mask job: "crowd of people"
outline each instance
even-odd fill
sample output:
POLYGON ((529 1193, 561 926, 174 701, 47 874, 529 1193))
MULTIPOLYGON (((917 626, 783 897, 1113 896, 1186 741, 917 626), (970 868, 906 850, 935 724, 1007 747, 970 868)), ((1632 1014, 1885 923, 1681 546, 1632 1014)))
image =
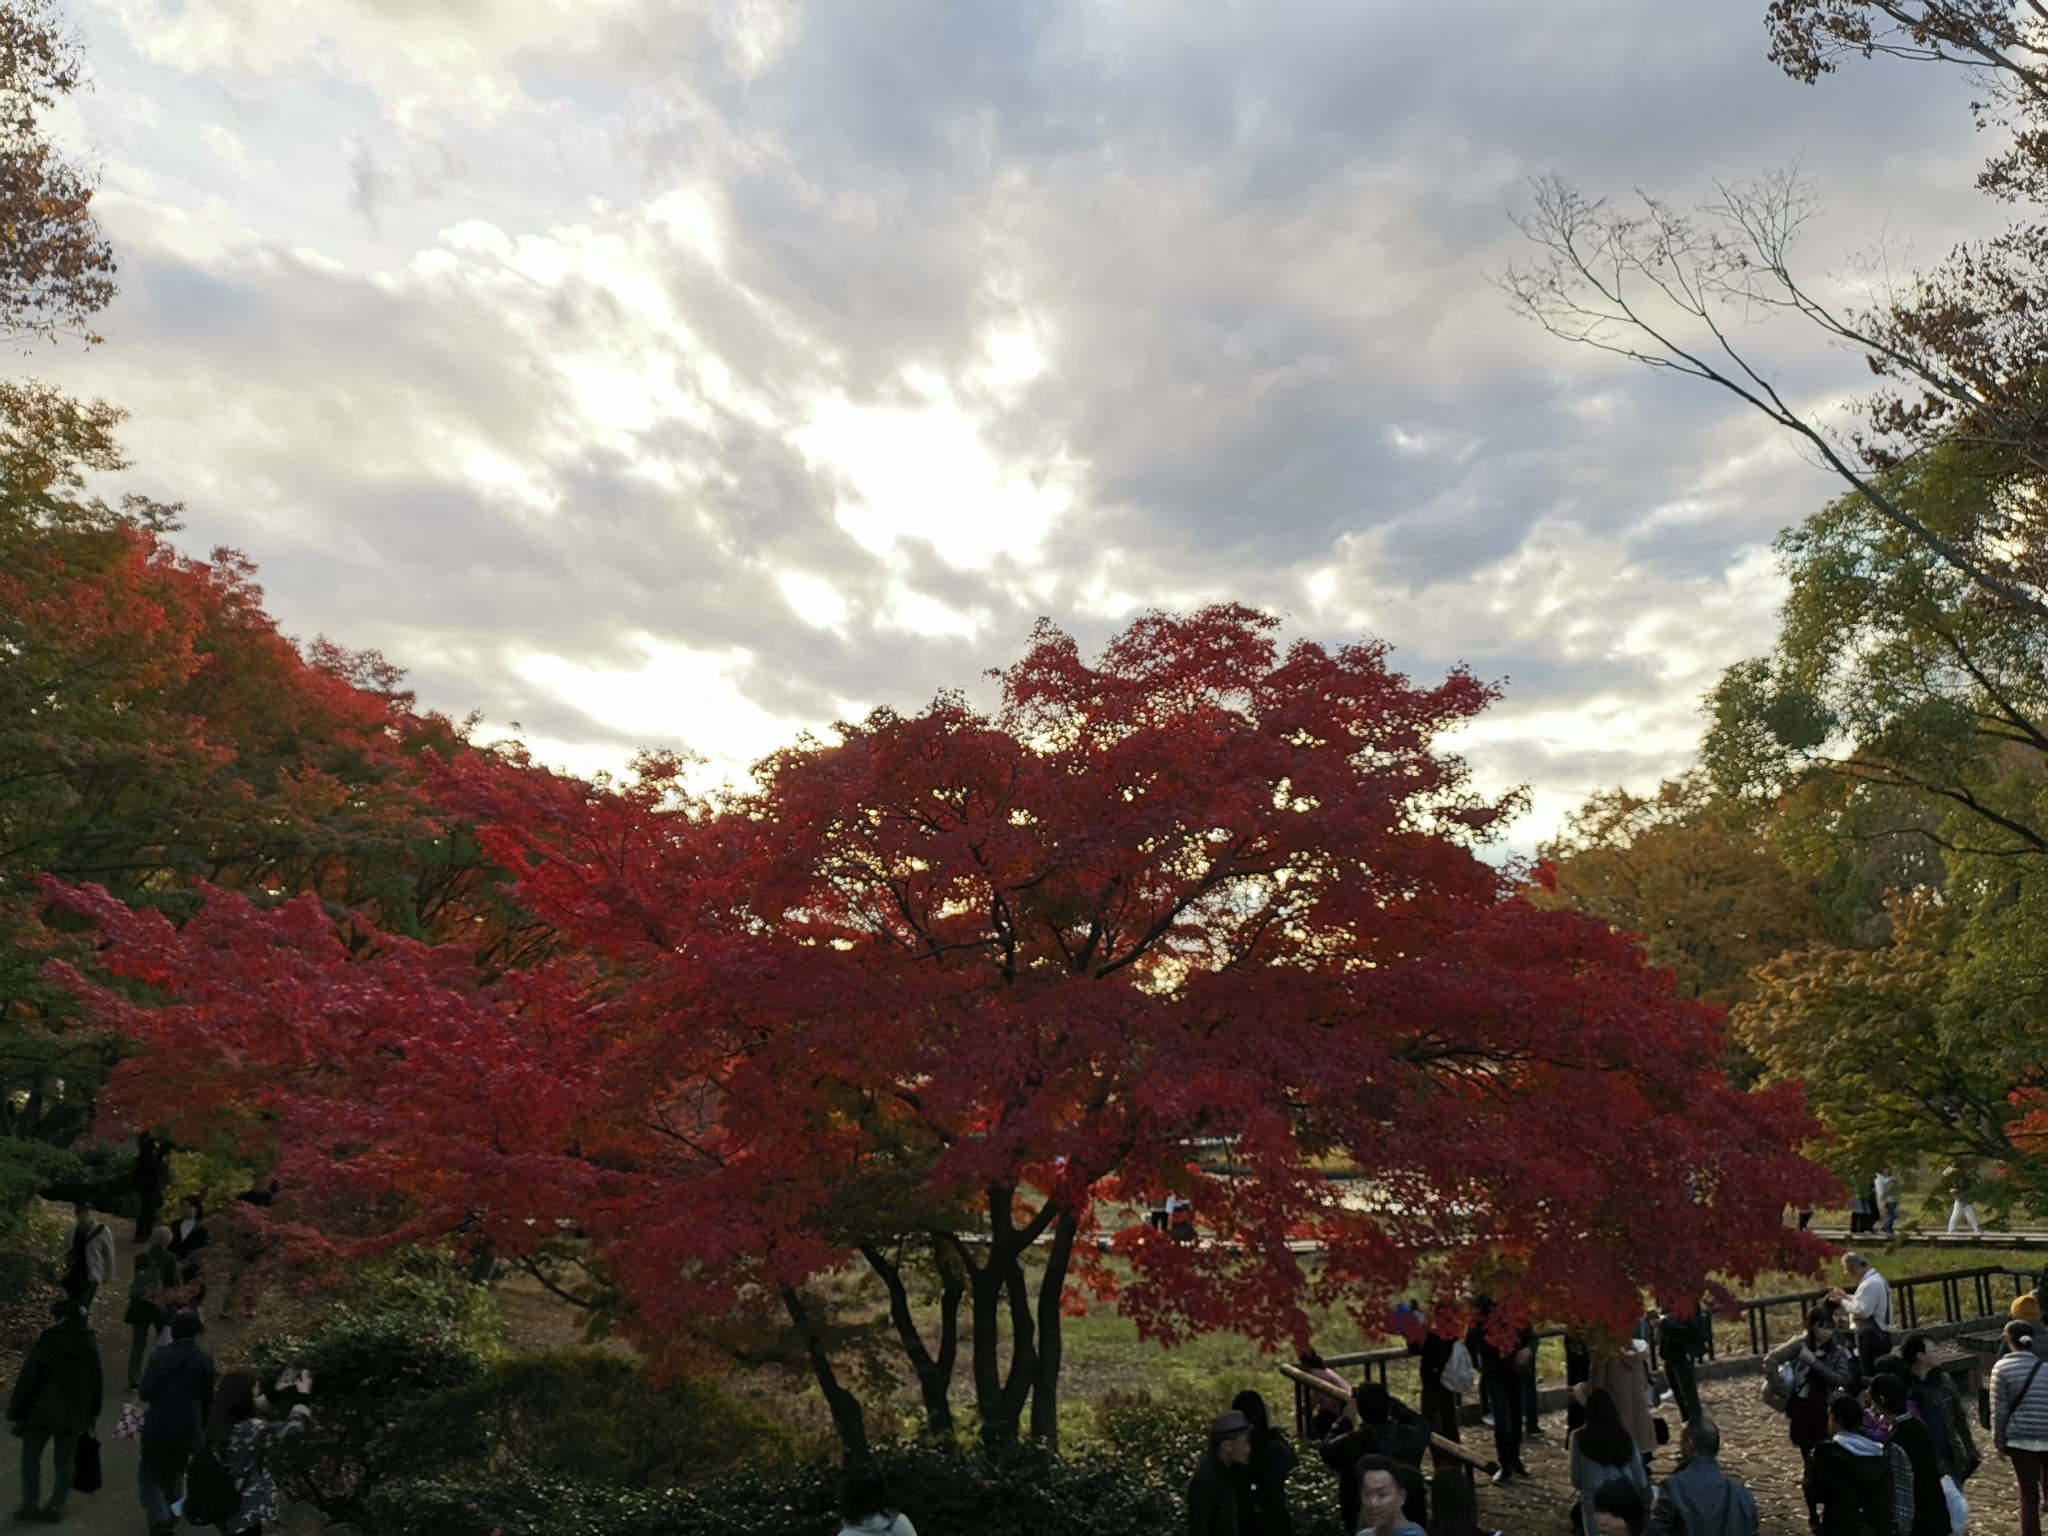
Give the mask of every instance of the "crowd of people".
MULTIPOLYGON (((1342 1528, 1362 1536, 1480 1536, 1475 1468, 1482 1459, 1462 1443, 1463 1401, 1476 1392, 1493 1443, 1495 1484, 1532 1476, 1521 1455, 1527 1437, 1544 1433, 1537 1384, 1539 1339, 1529 1327, 1498 1327, 1490 1299, 1468 1291, 1459 1309, 1470 1325, 1461 1331, 1436 1329, 1417 1308, 1403 1307, 1395 1319, 1418 1359, 1421 1392, 1414 1408, 1394 1397, 1382 1380, 1353 1383, 1311 1353, 1290 1373, 1307 1393, 1306 1438, 1335 1480, 1342 1528)), ((1701 1413, 1694 1363, 1711 1345, 1708 1314, 1697 1304, 1650 1313, 1620 1348, 1595 1354, 1587 1338, 1566 1338, 1568 1452, 1575 1498, 1567 1513, 1579 1536, 1758 1536, 1756 1506, 1748 1491, 1719 1472, 1719 1430, 1701 1413), (1677 1404, 1683 1421, 1676 1467, 1655 1484, 1650 1474, 1665 1423, 1651 1412, 1661 1400, 1677 1404), (1668 1390, 1656 1386, 1650 1361, 1661 1352, 1668 1390)), ((1286 1486, 1299 1457, 1257 1393, 1246 1392, 1210 1424, 1209 1447, 1188 1488, 1188 1536, 1293 1536, 1286 1486)))
MULTIPOLYGON (((170 1536, 181 1517, 232 1536, 259 1536, 278 1516, 278 1493, 266 1467, 266 1450, 276 1439, 300 1429, 310 1414, 311 1377, 303 1371, 286 1371, 267 1389, 250 1372, 221 1373, 202 1343, 211 1241, 201 1197, 185 1195, 173 1222, 159 1223, 169 1149, 146 1135, 139 1138, 135 1180, 139 1211, 122 1323, 128 1328, 127 1385, 132 1394, 113 1432, 138 1441, 137 1492, 150 1536, 170 1536)), ((93 1313, 119 1272, 116 1239, 89 1201, 78 1201, 61 1252, 52 1324, 40 1334, 23 1360, 8 1405, 9 1426, 20 1439, 20 1503, 12 1517, 23 1524, 63 1521, 73 1491, 95 1492, 101 1484, 99 1427, 106 1404, 104 1369, 93 1313)))
MULTIPOLYGON (((1782 1415, 1799 1460, 1808 1527, 1819 1536, 1956 1536, 1970 1518, 1965 1487, 1983 1466, 1969 1402, 1929 1336, 1915 1332, 1894 1344, 1891 1286, 1866 1258, 1845 1256, 1846 1279, 1813 1308, 1801 1333, 1764 1357, 1763 1403, 1782 1415)), ((1463 1399, 1476 1390, 1493 1439, 1497 1484, 1528 1475, 1520 1454, 1526 1435, 1541 1432, 1534 1333, 1496 1327, 1487 1298, 1468 1295, 1460 1312, 1473 1320, 1466 1332, 1439 1332, 1408 1307, 1397 1317, 1419 1358, 1421 1393, 1415 1408, 1394 1398, 1382 1382, 1353 1383, 1311 1353, 1291 1373, 1307 1392, 1306 1439, 1336 1478, 1344 1531, 1367 1536, 1475 1536, 1474 1458, 1460 1442, 1463 1399)), ((1575 1536, 1758 1536, 1755 1499, 1720 1469, 1721 1429, 1702 1410, 1696 1362, 1711 1350, 1711 1317, 1694 1303, 1647 1313, 1632 1336, 1597 1354, 1585 1338, 1566 1332, 1568 1461, 1573 1500, 1566 1513, 1575 1536), (1682 1420, 1674 1466, 1661 1476, 1656 1465, 1668 1427, 1653 1409, 1668 1402, 1682 1420)), ((1286 1489, 1299 1457, 1255 1393, 1245 1393, 1211 1423, 1209 1447, 1186 1496, 1188 1536, 1293 1536, 1286 1489)), ((2039 1289, 2016 1300, 1989 1383, 1992 1445, 2012 1466, 2019 1491, 2021 1536, 2039 1536, 2048 1475, 2048 1332, 2039 1289)))

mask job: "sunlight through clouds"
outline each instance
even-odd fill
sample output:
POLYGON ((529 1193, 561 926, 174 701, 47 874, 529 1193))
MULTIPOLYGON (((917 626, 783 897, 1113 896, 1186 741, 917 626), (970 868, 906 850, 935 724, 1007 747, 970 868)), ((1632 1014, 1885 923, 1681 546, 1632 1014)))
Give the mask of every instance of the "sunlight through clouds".
MULTIPOLYGON (((387 649, 433 708, 518 721, 551 762, 620 765, 643 742, 742 764, 801 728, 883 703, 909 707, 1011 660, 1044 614, 1091 646, 1140 610, 1235 598, 1283 612, 1292 635, 1385 638, 1418 681, 1461 661, 1508 691, 1467 745, 1488 784, 1535 786, 1526 844, 1576 795, 1616 780, 1646 788, 1688 753, 1699 691, 1767 634, 1776 600, 1767 541, 1833 491, 1765 428, 1712 397, 1559 346, 1510 318, 1486 276, 1517 254, 1527 176, 1569 167, 1597 191, 1647 184, 1680 197, 1807 149, 1830 209, 1814 240, 1819 267, 1885 222, 1937 251, 1976 228, 1967 92, 1935 71, 1855 71, 1806 90, 1768 64, 1757 6, 1696 9, 1686 30, 1633 0, 1593 0, 1571 12, 1478 0, 1463 22, 1485 44, 1447 54, 1431 7, 909 3, 878 8, 764 0, 72 0, 99 86, 66 108, 73 136, 106 170, 100 209, 123 262, 105 348, 50 358, 51 378, 124 407, 141 489, 187 504, 188 548, 243 548, 287 629, 387 649)), ((1853 357, 1794 347, 1771 360, 1794 399, 1821 403, 1861 386, 1853 357)))

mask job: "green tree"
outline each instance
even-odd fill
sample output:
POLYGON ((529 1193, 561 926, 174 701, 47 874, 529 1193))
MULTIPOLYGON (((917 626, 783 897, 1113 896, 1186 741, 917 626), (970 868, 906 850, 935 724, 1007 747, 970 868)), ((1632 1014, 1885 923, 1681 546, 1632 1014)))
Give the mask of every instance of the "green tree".
POLYGON ((1725 1007, 1753 995, 1750 974, 1755 967, 1824 933, 1827 924, 1816 878, 1789 870, 1773 840, 1773 816, 1744 801, 1718 795, 1704 775, 1693 772, 1661 784, 1654 796, 1641 796, 1619 788, 1598 793, 1571 815, 1563 832, 1540 851, 1553 864, 1554 886, 1541 902, 1588 913, 1641 938, 1650 963, 1673 971, 1684 993, 1725 1007))

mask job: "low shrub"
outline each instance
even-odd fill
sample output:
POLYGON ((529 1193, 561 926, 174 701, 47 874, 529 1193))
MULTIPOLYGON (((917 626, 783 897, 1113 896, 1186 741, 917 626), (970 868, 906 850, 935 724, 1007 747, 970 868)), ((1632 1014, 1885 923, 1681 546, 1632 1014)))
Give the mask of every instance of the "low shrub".
POLYGON ((796 1461, 793 1433, 759 1409, 736 1400, 712 1381, 682 1381, 656 1390, 639 1360, 593 1349, 565 1349, 504 1356, 472 1383, 438 1395, 422 1406, 421 1418, 450 1427, 440 1432, 441 1469, 515 1467, 541 1477, 574 1477, 580 1481, 629 1488, 684 1486, 703 1482, 745 1466, 760 1469, 785 1468, 796 1461))
POLYGON ((256 1347, 258 1373, 268 1377, 286 1367, 308 1369, 314 1377, 314 1416, 304 1432, 280 1442, 271 1461, 280 1487, 288 1496, 312 1504, 334 1520, 352 1519, 380 1484, 446 1466, 446 1436, 466 1432, 466 1426, 421 1412, 428 1400, 480 1380, 496 1352, 496 1309, 487 1289, 464 1281, 450 1255, 408 1249, 361 1268, 353 1278, 347 1297, 309 1334, 271 1336, 256 1347))
MULTIPOLYGON (((812 1536, 834 1528, 839 1471, 828 1462, 777 1475, 741 1474, 695 1488, 659 1490, 606 1489, 590 1482, 511 1472, 486 1482, 442 1476, 386 1486, 369 1502, 362 1525, 379 1536, 637 1536, 812 1536)), ((877 1453, 903 1509, 922 1530, 975 1532, 975 1536, 1155 1536, 1180 1524, 1188 1465, 1173 1469, 1170 1479, 1133 1468, 1106 1448, 1092 1447, 1062 1458, 1032 1447, 996 1453, 905 1445, 877 1453)))

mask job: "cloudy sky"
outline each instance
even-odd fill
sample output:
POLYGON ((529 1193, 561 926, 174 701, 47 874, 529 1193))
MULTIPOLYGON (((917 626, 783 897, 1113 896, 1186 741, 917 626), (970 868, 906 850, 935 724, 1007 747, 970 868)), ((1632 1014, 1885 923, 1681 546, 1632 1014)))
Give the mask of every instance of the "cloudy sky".
MULTIPOLYGON (((1384 636, 1418 678, 1463 660, 1508 694, 1461 746, 1488 785, 1533 787, 1523 847, 1596 786, 1651 783, 1689 755, 1701 690, 1770 633, 1770 535, 1831 493, 1827 479, 1723 399, 1559 344, 1512 316, 1490 280, 1518 251, 1529 176, 1561 171, 1600 191, 1694 194, 1801 158, 1827 201, 1806 248, 1822 273, 1883 230, 1929 258, 1991 218, 1968 188, 1978 158, 1961 81, 1899 67, 1863 67, 1806 89, 1766 62, 1761 0, 838 0, 70 0, 98 81, 65 122, 103 163, 102 215, 124 262, 105 347, 33 366, 130 408, 135 486, 187 504, 187 543, 247 551, 287 629, 385 650, 433 707, 519 725, 544 756, 583 768, 622 763, 642 742, 690 746, 723 774, 805 728, 884 702, 913 706, 1014 656, 1040 613, 1093 641, 1138 609, 1236 597, 1281 611, 1299 634, 1384 636)), ((1761 332, 1789 387, 1817 404, 1859 384, 1857 361, 1761 332)))

